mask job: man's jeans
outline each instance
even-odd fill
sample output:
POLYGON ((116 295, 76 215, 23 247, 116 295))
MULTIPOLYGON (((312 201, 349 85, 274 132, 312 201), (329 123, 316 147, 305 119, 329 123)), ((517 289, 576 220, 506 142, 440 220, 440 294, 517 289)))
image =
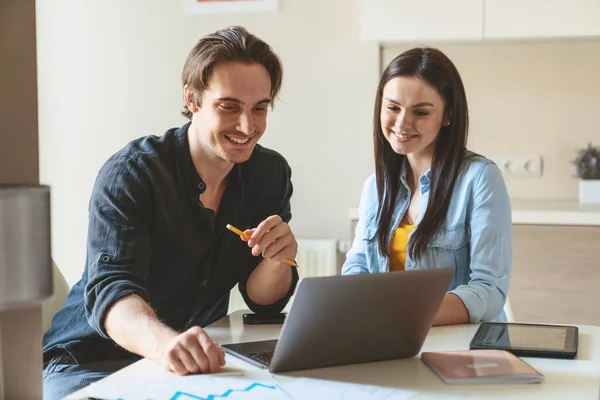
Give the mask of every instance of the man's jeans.
POLYGON ((43 373, 43 400, 59 400, 80 389, 107 376, 112 373, 129 365, 136 361, 131 359, 119 360, 108 360, 78 365, 73 360, 67 353, 62 353, 55 356, 45 367, 43 373))

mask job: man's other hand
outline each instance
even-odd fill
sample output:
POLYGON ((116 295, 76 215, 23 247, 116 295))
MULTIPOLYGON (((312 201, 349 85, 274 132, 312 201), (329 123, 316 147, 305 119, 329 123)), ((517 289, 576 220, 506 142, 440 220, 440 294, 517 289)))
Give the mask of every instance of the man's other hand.
POLYGON ((184 375, 202 373, 218 373, 225 362, 224 354, 220 347, 210 338, 202 328, 195 326, 171 339, 163 350, 160 360, 161 367, 180 375, 184 375))

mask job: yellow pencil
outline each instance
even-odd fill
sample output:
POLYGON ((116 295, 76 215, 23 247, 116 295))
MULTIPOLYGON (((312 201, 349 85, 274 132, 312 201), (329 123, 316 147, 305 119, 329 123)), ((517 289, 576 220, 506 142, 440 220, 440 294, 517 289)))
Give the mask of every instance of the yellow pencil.
MULTIPOLYGON (((250 237, 242 231, 235 227, 229 224, 226 225, 226 226, 228 230, 229 230, 240 236, 243 239, 247 241, 251 238, 250 237)), ((298 266, 295 261, 285 257, 284 261, 290 265, 295 267, 299 267, 298 266)))

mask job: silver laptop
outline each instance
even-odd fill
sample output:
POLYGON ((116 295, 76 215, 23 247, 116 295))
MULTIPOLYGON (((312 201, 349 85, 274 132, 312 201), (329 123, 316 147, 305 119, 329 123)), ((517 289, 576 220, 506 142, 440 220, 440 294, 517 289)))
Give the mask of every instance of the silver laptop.
POLYGON ((267 368, 273 373, 411 357, 419 353, 454 274, 454 267, 385 273, 309 278, 301 279, 293 303, 283 325, 279 340, 273 340, 221 345, 223 351, 240 358, 258 367, 267 368))

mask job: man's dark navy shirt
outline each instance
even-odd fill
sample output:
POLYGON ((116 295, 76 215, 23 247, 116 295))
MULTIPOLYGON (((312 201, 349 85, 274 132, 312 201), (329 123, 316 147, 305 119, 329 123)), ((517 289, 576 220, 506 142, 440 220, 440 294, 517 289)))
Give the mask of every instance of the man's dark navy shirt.
POLYGON ((54 318, 50 329, 44 336, 44 361, 48 363, 55 354, 66 352, 78 364, 103 360, 136 357, 120 347, 108 337, 104 324, 107 312, 116 301, 125 296, 137 294, 151 306, 160 320, 179 332, 195 325, 205 326, 226 315, 229 302, 229 292, 237 284, 248 307, 258 313, 278 313, 284 308, 292 294, 298 279, 298 272, 292 267, 292 284, 286 296, 275 304, 268 306, 257 305, 246 295, 247 278, 263 258, 251 255, 251 249, 236 235, 226 229, 228 223, 243 230, 254 227, 271 215, 279 215, 287 223, 291 218, 290 200, 292 193, 291 168, 280 154, 257 145, 248 161, 234 165, 217 214, 202 205, 199 196, 207 187, 195 169, 190 153, 187 133, 189 123, 178 129, 170 129, 162 137, 150 136, 133 141, 109 159, 100 170, 90 199, 86 265, 81 280, 72 288, 64 305, 54 318))

